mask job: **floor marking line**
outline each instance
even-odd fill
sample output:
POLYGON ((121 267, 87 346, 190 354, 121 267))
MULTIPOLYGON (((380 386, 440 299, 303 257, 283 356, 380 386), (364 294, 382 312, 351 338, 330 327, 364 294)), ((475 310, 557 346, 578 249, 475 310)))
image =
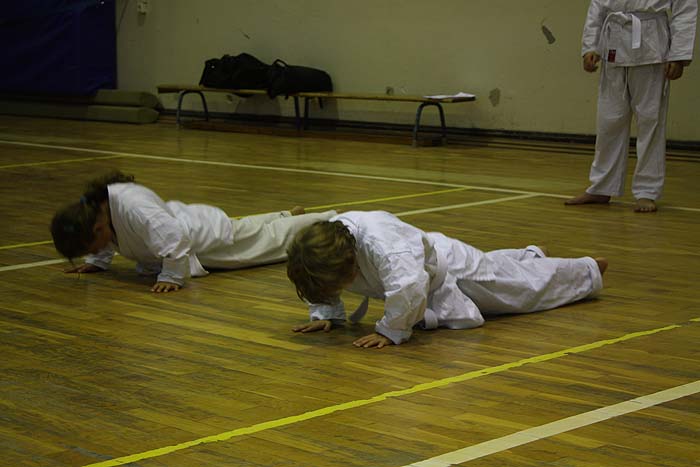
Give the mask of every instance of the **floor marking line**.
POLYGON ((403 467, 449 467, 497 453, 536 441, 617 417, 692 395, 700 393, 700 380, 619 403, 569 417, 546 424, 519 431, 505 436, 440 455, 426 460, 413 463, 403 467))
MULTIPOLYGON (((528 194, 491 200, 481 201, 470 203, 465 203, 456 205, 442 206, 415 211, 407 211, 395 214, 399 217, 413 215, 415 214, 442 211, 450 209, 454 209, 480 205, 487 204, 491 204, 513 200, 533 197, 538 195, 530 195, 528 194)), ((54 262, 42 262, 21 264, 10 266, 0 267, 0 272, 12 270, 25 269, 33 267, 40 266, 47 264, 53 264, 66 260, 50 260, 54 262)), ((8 245, 4 247, 0 247, 2 249, 18 248, 30 244, 25 244, 23 245, 8 245)), ((51 243, 50 240, 46 242, 35 242, 36 244, 51 243)))
POLYGON ((400 195, 382 198, 377 198, 373 199, 339 203, 310 207, 305 209, 316 210, 327 209, 336 207, 363 204, 370 204, 388 201, 392 201, 402 199, 406 199, 450 193, 469 190, 470 188, 463 187, 465 188, 456 188, 422 193, 405 195, 400 195))
MULTIPOLYGON (((367 175, 315 170, 311 169, 299 169, 270 166, 233 163, 218 161, 205 161, 193 159, 158 156, 131 153, 66 146, 24 142, 0 139, 0 144, 4 144, 53 149, 74 150, 72 151, 114 155, 118 157, 123 157, 170 161, 175 162, 233 167, 294 173, 303 173, 351 178, 355 178, 396 182, 450 187, 516 194, 528 194, 553 198, 568 199, 572 195, 567 195, 510 189, 432 181, 367 175)), ((693 212, 700 212, 700 208, 664 206, 663 209, 693 212)), ((615 203, 630 205, 635 203, 619 201, 615 203)))
POLYGON ((360 407, 384 401, 391 398, 396 398, 446 386, 452 384, 506 371, 533 363, 539 363, 634 339, 676 329, 687 325, 689 323, 682 323, 649 330, 630 333, 616 338, 607 339, 586 344, 547 354, 522 359, 517 361, 415 385, 409 388, 387 392, 367 399, 356 400, 322 408, 301 414, 268 421, 197 439, 178 444, 87 465, 83 467, 113 467, 161 456, 193 447, 202 444, 224 441, 237 437, 252 434, 271 429, 282 427, 332 414, 341 411, 360 407))
MULTIPOLYGON (((363 204, 369 204, 400 199, 405 199, 436 195, 441 194, 469 190, 469 188, 453 188, 455 189, 450 189, 406 195, 400 195, 389 197, 355 201, 338 203, 316 206, 306 207, 305 210, 317 211, 318 210, 327 209, 344 206, 363 204)), ((267 213, 259 213, 255 214, 251 214, 232 217, 232 219, 239 219, 252 216, 265 214, 267 213)))
MULTIPOLYGON (((534 194, 536 193, 521 190, 505 189, 444 182, 422 180, 393 177, 378 176, 362 174, 356 174, 345 172, 340 172, 326 171, 311 169, 298 169, 294 168, 247 164, 219 162, 220 161, 203 161, 194 159, 178 158, 174 158, 162 156, 138 155, 129 155, 125 154, 124 157, 129 157, 154 160, 161 160, 173 162, 184 162, 196 164, 224 166, 262 170, 276 171, 294 173, 302 173, 320 175, 383 181, 424 185, 429 185, 468 189, 476 189, 486 191, 523 194, 534 194)), ((541 195, 553 196, 549 194, 543 194, 541 195)))
POLYGON ((396 215, 400 217, 405 217, 413 215, 446 210, 491 204, 529 198, 540 196, 535 194, 525 194, 521 195, 494 199, 475 202, 458 204, 433 208, 419 209, 421 210, 406 211, 396 215))
POLYGON ((97 157, 74 159, 66 159, 54 161, 47 161, 31 163, 26 163, 6 165, 0 166, 0 169, 35 166, 50 165, 68 163, 89 161, 111 159, 119 158, 124 156, 116 155, 112 155, 110 156, 97 157))
MULTIPOLYGON (((326 205, 309 207, 304 209, 311 210, 317 210, 326 209, 343 206, 362 204, 369 204, 400 199, 405 199, 428 196, 468 190, 468 188, 452 188, 454 189, 449 189, 422 193, 381 198, 338 203, 326 205)), ((15 249, 50 244, 53 242, 49 240, 45 241, 41 241, 0 246, 0 250, 4 250, 15 249)), ((253 216, 266 213, 260 213, 258 214, 250 214, 242 216, 235 216, 231 219, 239 219, 245 217, 253 216)))
POLYGON ((14 244, 2 246, 0 246, 0 250, 4 250, 22 248, 41 245, 50 244, 53 242, 49 240, 45 241, 41 241, 26 243, 14 244))
POLYGON ((17 265, 13 265, 0 267, 0 272, 13 271, 13 270, 26 269, 30 268, 55 264, 66 262, 68 260, 60 259, 56 259, 52 260, 48 260, 36 262, 19 264, 17 265))
POLYGON ((316 170, 312 169, 298 169, 294 168, 247 164, 218 161, 206 161, 202 160, 131 153, 66 146, 5 140, 0 139, 0 144, 4 144, 44 148, 70 150, 82 152, 114 155, 116 156, 150 160, 157 160, 205 165, 223 166, 294 173, 303 173, 351 178, 355 178, 427 185, 442 186, 455 188, 470 189, 518 194, 534 194, 542 196, 568 198, 569 196, 509 189, 467 185, 444 182, 368 175, 316 170))

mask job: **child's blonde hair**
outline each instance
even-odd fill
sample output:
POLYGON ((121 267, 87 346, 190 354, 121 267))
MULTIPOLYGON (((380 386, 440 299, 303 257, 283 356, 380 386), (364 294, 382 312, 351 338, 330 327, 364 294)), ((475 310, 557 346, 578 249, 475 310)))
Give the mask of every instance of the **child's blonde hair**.
POLYGON ((344 224, 339 221, 322 221, 313 224, 301 230, 295 237, 288 249, 287 275, 296 287, 297 294, 300 299, 313 303, 331 303, 335 302, 342 287, 354 276, 357 266, 355 248, 355 238, 344 224))
POLYGON ((85 191, 78 201, 70 204, 58 211, 53 217, 50 228, 55 248, 62 255, 72 261, 73 258, 85 255, 88 251, 90 244, 94 241, 95 237, 93 230, 100 210, 100 206, 103 201, 108 200, 108 185, 116 183, 127 183, 135 181, 133 176, 124 174, 117 169, 87 183, 85 191))

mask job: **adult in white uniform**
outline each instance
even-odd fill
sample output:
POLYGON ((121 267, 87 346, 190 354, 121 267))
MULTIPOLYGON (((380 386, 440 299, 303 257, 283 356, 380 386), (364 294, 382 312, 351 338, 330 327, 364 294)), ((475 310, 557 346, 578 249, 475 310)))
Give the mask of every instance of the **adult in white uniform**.
POLYGON ((286 248, 300 229, 315 222, 328 219, 337 213, 333 210, 322 213, 292 215, 290 211, 253 216, 240 219, 230 219, 224 211, 212 206, 200 204, 187 204, 177 201, 165 202, 150 189, 132 182, 105 183, 106 199, 93 193, 83 198, 78 206, 79 212, 95 210, 95 221, 82 223, 92 225, 93 235, 86 248, 74 247, 77 242, 75 232, 81 230, 80 223, 73 221, 76 216, 56 216, 53 223, 54 241, 59 251, 70 258, 86 253, 85 264, 69 269, 68 272, 95 272, 108 269, 116 250, 127 258, 137 261, 137 270, 142 274, 157 275, 157 282, 152 290, 159 293, 177 290, 184 285, 187 278, 208 275, 205 268, 236 269, 284 261, 286 257, 286 248), (66 227, 71 231, 67 242, 61 242, 66 227), (65 243, 70 243, 70 248, 60 247, 65 243))
POLYGON ((690 64, 693 54, 697 14, 697 0, 592 0, 584 26, 582 48, 584 71, 595 72, 599 60, 603 60, 599 87, 596 146, 594 159, 589 176, 591 184, 584 194, 566 201, 569 205, 588 204, 607 204, 612 196, 621 196, 624 190, 632 114, 637 118, 637 162, 632 183, 632 192, 636 200, 635 212, 653 212, 662 193, 665 174, 666 123, 669 93, 669 81, 682 77, 684 67, 690 64))
POLYGON ((399 344, 408 340, 414 327, 463 329, 481 326, 485 317, 506 313, 526 313, 550 309, 592 296, 602 288, 602 273, 607 265, 606 260, 587 257, 576 259, 548 258, 540 248, 533 246, 517 250, 497 250, 486 253, 440 233, 427 233, 384 211, 354 212, 345 213, 303 229, 297 236, 289 250, 288 275, 295 284, 300 297, 310 302, 310 322, 296 327, 295 331, 329 330, 332 325, 344 322, 347 316, 339 292, 344 289, 367 297, 350 317, 350 321, 358 321, 365 314, 369 297, 384 300, 384 316, 376 322, 375 333, 355 341, 355 345, 365 347, 399 344))

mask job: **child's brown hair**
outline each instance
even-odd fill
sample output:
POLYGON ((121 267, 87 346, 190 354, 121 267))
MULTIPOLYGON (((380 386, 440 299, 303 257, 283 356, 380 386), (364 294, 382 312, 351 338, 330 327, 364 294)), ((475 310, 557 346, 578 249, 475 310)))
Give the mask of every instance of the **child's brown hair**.
POLYGON ((134 182, 134 177, 115 170, 88 183, 85 191, 79 200, 66 206, 55 214, 52 220, 50 228, 55 248, 62 255, 71 260, 76 257, 82 256, 87 253, 90 246, 95 239, 94 228, 100 209, 101 203, 108 199, 108 184, 134 182))
POLYGON ((301 230, 295 237, 288 249, 287 275, 296 287, 297 294, 300 299, 313 303, 332 303, 336 300, 341 289, 354 276, 357 266, 355 248, 355 238, 344 224, 339 221, 322 221, 313 224, 301 230))

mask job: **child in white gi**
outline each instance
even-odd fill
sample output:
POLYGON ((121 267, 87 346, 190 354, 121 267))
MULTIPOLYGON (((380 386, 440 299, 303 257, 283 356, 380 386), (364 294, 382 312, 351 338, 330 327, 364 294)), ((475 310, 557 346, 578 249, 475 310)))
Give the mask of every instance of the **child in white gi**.
POLYGON ((368 297, 384 299, 384 315, 376 324, 376 332, 353 342, 356 347, 381 347, 407 341, 416 325, 426 329, 441 327, 460 329, 477 327, 483 324, 485 316, 507 313, 525 313, 549 309, 592 296, 602 288, 602 274, 608 265, 606 259, 585 257, 577 259, 548 258, 540 247, 532 246, 519 250, 499 250, 485 253, 469 245, 439 233, 427 233, 384 211, 362 212, 355 211, 341 214, 326 221, 316 223, 299 231, 288 250, 288 277, 295 284, 298 296, 310 304, 310 322, 294 327, 295 332, 329 331, 333 325, 345 322, 345 311, 340 295, 343 288, 366 297, 360 306, 349 318, 355 323, 366 313, 368 297))
POLYGON ((631 116, 635 115, 637 122, 637 162, 632 183, 632 192, 636 200, 635 212, 656 212, 656 201, 661 196, 665 177, 666 122, 669 93, 669 81, 682 77, 684 67, 690 64, 693 54, 697 15, 697 0, 591 0, 584 28, 582 44, 583 67, 586 72, 596 72, 598 61, 603 60, 599 89, 596 144, 594 160, 590 172, 591 185, 584 194, 566 201, 568 205, 591 204, 607 204, 612 196, 623 195, 629 144, 631 116))
POLYGON ((297 207, 292 210, 243 218, 239 220, 231 219, 219 208, 201 204, 184 204, 178 201, 165 202, 156 194, 146 187, 133 183, 134 178, 117 171, 90 183, 80 201, 67 206, 54 215, 50 229, 57 252, 70 259, 88 254, 84 264, 67 269, 68 273, 90 273, 108 269, 115 251, 138 262, 137 269, 142 274, 157 275, 157 280, 151 291, 156 292, 167 292, 179 290, 187 278, 207 275, 205 268, 235 269, 284 261, 286 257, 286 249, 296 233, 302 228, 315 222, 328 219, 337 213, 332 211, 316 214, 304 214, 303 208, 297 207))

